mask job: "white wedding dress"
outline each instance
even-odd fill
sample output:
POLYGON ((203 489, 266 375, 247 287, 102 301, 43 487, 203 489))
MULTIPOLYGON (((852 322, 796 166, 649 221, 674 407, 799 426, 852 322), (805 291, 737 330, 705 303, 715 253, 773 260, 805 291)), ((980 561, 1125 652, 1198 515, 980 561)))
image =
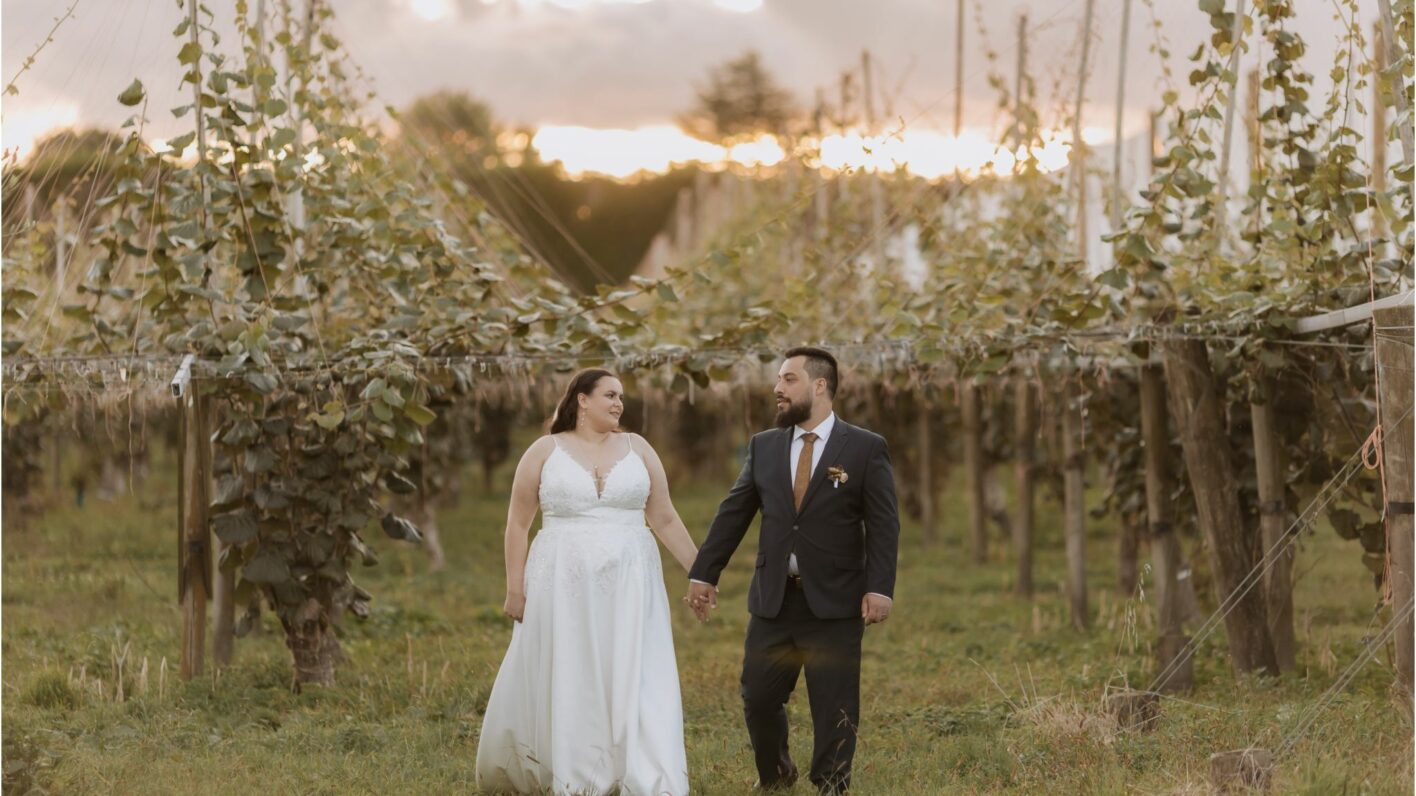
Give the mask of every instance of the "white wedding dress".
POLYGON ((681 696, 658 545, 644 518, 650 487, 648 470, 625 436, 627 452, 603 478, 601 495, 590 472, 558 444, 543 465, 539 493, 543 524, 530 546, 525 575, 526 604, 522 623, 514 623, 511 641, 490 695, 479 740, 476 769, 478 787, 493 792, 576 794, 607 794, 617 789, 625 796, 675 796, 688 793, 681 696))

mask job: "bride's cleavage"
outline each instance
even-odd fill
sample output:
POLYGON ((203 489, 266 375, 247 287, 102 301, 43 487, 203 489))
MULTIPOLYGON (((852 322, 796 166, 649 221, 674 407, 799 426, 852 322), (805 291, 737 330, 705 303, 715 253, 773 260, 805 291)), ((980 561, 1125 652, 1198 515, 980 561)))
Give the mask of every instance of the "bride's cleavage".
POLYGON ((597 464, 592 467, 587 467, 583 464, 573 455, 563 447, 556 447, 578 468, 589 476, 595 489, 597 500, 602 499, 609 478, 619 466, 634 453, 632 449, 614 462, 601 475, 601 467, 597 464))

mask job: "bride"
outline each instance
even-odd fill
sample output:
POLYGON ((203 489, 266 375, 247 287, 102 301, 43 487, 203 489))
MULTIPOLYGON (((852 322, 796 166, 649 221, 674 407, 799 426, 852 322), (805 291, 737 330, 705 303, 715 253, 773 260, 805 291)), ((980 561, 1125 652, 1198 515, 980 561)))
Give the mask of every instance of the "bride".
POLYGON ((511 641, 489 699, 478 744, 476 780, 482 790, 567 794, 680 795, 688 792, 680 690, 657 537, 687 572, 698 551, 671 502, 661 461, 642 436, 616 430, 624 407, 621 382, 607 370, 589 369, 575 375, 557 408, 549 433, 528 447, 515 472, 505 534, 507 589, 504 612, 515 621, 511 641), (528 530, 539 507, 543 526, 528 548, 528 530))

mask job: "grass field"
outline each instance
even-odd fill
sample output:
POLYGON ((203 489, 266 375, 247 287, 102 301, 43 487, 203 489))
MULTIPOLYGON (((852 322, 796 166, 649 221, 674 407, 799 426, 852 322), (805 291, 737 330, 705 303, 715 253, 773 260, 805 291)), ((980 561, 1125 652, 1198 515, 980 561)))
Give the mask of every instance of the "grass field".
MULTIPOLYGON (((340 636, 348 659, 336 688, 290 692, 290 657, 272 616, 260 635, 239 639, 232 667, 186 684, 175 677, 180 621, 175 596, 175 478, 161 459, 139 492, 113 501, 55 507, 25 531, 5 531, 3 561, 4 782, 6 793, 197 793, 474 793, 474 761, 481 714, 511 629, 500 613, 503 585, 500 533, 505 494, 468 495, 441 519, 449 567, 430 575, 421 551, 377 538, 382 565, 359 573, 376 600, 367 622, 348 621, 340 636)), ((867 631, 863 667, 863 725, 856 763, 857 793, 1205 793, 1209 753, 1254 744, 1276 747, 1378 626, 1371 583, 1355 548, 1325 528, 1305 541, 1296 570, 1300 674, 1283 680, 1235 679, 1227 666, 1221 630, 1197 654, 1197 689, 1182 700, 1166 700, 1155 732, 1121 734, 1098 708, 1107 683, 1147 682, 1150 604, 1114 597, 1114 538, 1109 524, 1094 523, 1089 543, 1093 630, 1082 634, 1069 629, 1062 597, 1061 516, 1046 497, 1039 506, 1038 596, 1030 602, 1010 596, 1011 566, 1000 536, 987 566, 971 566, 961 546, 964 513, 960 494, 943 500, 944 542, 927 550, 914 526, 904 530, 894 617, 867 631)), ((700 627, 680 604, 684 573, 667 570, 684 701, 690 779, 695 793, 747 794, 754 777, 737 689, 753 531, 722 580, 723 604, 712 623, 700 627)), ((1389 658, 1374 659, 1279 765, 1274 790, 1285 793, 1411 793, 1411 726, 1391 700, 1389 658)), ((727 468, 721 480, 679 486, 676 505, 699 540, 733 474, 727 468)), ((793 755, 802 766, 809 760, 809 722, 801 690, 792 702, 793 755)))

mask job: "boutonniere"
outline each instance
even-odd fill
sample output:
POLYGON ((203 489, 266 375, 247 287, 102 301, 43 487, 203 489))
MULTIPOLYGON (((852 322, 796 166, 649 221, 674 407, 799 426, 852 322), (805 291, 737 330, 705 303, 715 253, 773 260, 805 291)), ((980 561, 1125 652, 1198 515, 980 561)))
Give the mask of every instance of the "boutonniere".
POLYGON ((833 481, 833 488, 839 488, 840 485, 848 481, 849 477, 848 473, 840 466, 830 466, 827 472, 828 478, 833 481))

